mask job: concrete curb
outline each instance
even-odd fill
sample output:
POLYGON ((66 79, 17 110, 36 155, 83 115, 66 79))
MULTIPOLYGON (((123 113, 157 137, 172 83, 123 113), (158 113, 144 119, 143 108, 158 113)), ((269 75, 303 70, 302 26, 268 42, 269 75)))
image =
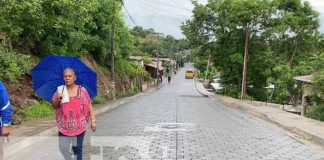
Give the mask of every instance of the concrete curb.
POLYGON ((194 77, 194 86, 196 91, 200 94, 205 97, 209 97, 210 96, 206 94, 201 91, 197 88, 197 79, 198 78, 194 77))
MULTIPOLYGON (((4 145, 4 150, 5 156, 4 154, 4 159, 8 159, 13 156, 17 153, 31 146, 49 138, 57 135, 57 129, 56 124, 53 124, 53 127, 52 127, 31 135, 21 136, 20 137, 10 136, 10 139, 14 139, 13 141, 6 145, 4 145)), ((156 90, 156 88, 148 88, 146 91, 142 92, 130 97, 126 97, 110 102, 112 101, 108 102, 107 103, 104 107, 97 109, 96 108, 94 112, 96 116, 100 114, 109 112, 123 105, 128 103, 145 94, 148 93, 152 92, 156 90)))

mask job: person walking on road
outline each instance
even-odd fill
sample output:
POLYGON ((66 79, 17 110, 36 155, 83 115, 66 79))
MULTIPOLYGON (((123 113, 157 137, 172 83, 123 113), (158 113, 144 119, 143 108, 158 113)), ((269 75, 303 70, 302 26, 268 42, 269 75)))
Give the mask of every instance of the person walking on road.
POLYGON ((10 100, 5 87, 3 83, 0 80, 0 118, 1 116, 0 123, 1 128, 0 147, 0 160, 3 160, 4 158, 3 148, 4 138, 9 136, 10 131, 9 128, 9 123, 12 117, 12 108, 10 102, 10 100))
POLYGON ((168 78, 168 83, 170 83, 171 79, 171 75, 169 73, 168 78))
POLYGON ((94 133, 96 129, 96 121, 92 106, 91 105, 91 99, 87 91, 83 86, 75 84, 77 76, 72 68, 66 68, 63 72, 65 85, 59 86, 57 90, 52 99, 52 105, 56 110, 56 117, 57 125, 59 132, 59 147, 60 151, 66 160, 73 160, 72 156, 76 160, 82 160, 83 148, 83 142, 85 133, 88 126, 88 121, 90 117, 91 121, 91 128, 94 133), (71 155, 70 150, 70 145, 72 142, 72 147, 73 155, 71 155))

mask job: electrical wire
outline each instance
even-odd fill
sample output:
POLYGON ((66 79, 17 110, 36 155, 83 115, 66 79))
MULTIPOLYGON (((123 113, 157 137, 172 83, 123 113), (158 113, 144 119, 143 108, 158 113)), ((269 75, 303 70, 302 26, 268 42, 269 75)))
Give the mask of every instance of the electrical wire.
MULTIPOLYGON (((142 8, 144 8, 151 11, 153 13, 158 14, 162 16, 166 16, 164 15, 167 14, 171 16, 185 17, 184 16, 184 15, 179 14, 172 12, 174 13, 170 13, 175 10, 166 10, 163 8, 157 8, 157 6, 155 6, 151 3, 149 3, 145 0, 136 0, 136 2, 138 2, 142 3, 144 5, 138 5, 142 8), (146 8, 149 7, 150 9, 146 8), (153 11, 151 10, 152 7, 153 11), (163 14, 161 12, 162 10, 163 14), (148 7, 144 7, 145 6, 146 6, 148 7)), ((135 3, 137 4, 139 3, 135 3)), ((187 15, 186 17, 188 17, 187 15)))
POLYGON ((163 1, 158 1, 159 4, 162 4, 166 6, 173 7, 184 10, 192 12, 191 11, 191 10, 186 8, 177 6, 178 5, 172 5, 167 3, 161 2, 163 1))
POLYGON ((168 0, 180 7, 186 10, 190 10, 191 12, 191 10, 185 7, 181 4, 177 2, 174 0, 168 0))
POLYGON ((130 14, 124 4, 122 0, 121 4, 122 2, 122 5, 124 8, 126 12, 135 26, 137 26, 135 22, 130 14))

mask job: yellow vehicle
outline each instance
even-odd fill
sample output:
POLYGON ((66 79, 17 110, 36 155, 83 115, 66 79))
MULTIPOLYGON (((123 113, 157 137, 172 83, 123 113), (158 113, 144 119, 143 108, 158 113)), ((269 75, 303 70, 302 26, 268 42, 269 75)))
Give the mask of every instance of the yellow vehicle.
POLYGON ((194 70, 192 69, 187 69, 185 74, 185 78, 188 79, 192 79, 194 76, 194 70))

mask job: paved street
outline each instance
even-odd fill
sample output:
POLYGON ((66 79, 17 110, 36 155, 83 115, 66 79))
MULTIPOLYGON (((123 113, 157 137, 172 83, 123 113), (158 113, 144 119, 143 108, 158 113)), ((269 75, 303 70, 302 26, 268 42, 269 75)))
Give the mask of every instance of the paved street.
MULTIPOLYGON (((85 159, 98 160, 103 160, 110 159, 114 160, 131 159, 161 159, 165 160, 169 159, 222 160, 252 160, 256 159, 281 160, 324 160, 323 157, 307 148, 305 145, 286 135, 278 129, 270 127, 267 123, 252 118, 240 112, 222 105, 215 101, 199 95, 194 88, 194 80, 184 78, 185 69, 181 69, 177 74, 173 76, 170 85, 166 81, 161 88, 151 93, 147 93, 132 102, 124 105, 108 113, 103 114, 97 117, 98 129, 95 133, 88 131, 85 143, 85 159)), ((52 137, 39 144, 31 147, 11 158, 14 160, 31 159, 35 160, 54 159, 60 160, 63 159, 59 153, 57 143, 57 137, 52 137)))

